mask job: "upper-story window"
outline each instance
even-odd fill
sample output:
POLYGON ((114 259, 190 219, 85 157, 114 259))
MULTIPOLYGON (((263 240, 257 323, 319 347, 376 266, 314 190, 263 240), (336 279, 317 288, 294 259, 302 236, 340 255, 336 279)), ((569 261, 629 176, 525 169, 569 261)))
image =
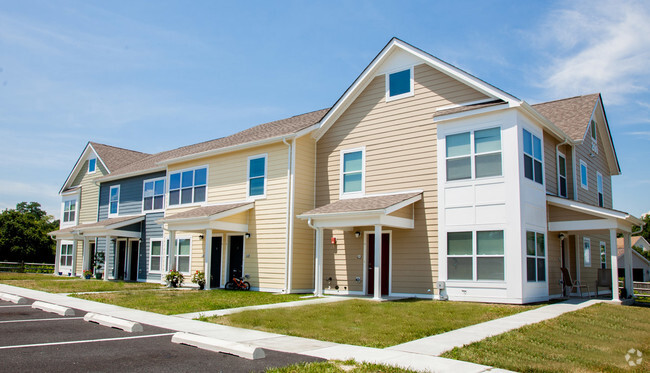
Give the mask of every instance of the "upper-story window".
POLYGON ((542 146, 541 139, 523 128, 524 154, 524 173, 525 177, 538 183, 543 185, 543 174, 542 151, 542 146))
POLYGON ((164 207, 165 181, 164 177, 155 179, 145 180, 143 184, 143 211, 151 211, 162 210, 164 207))
POLYGON ((567 198, 567 178, 566 159, 564 155, 558 152, 558 196, 567 198))
POLYGON ((591 142, 591 149, 593 153, 598 154, 597 133, 597 127, 596 123, 593 119, 590 124, 591 142))
POLYGON ((341 187, 342 195, 364 194, 365 177, 365 169, 364 148, 350 149, 341 151, 341 187))
POLYGON ((96 171, 96 158, 91 158, 93 159, 89 159, 88 164, 88 173, 95 173, 96 171))
POLYGON ((502 176, 502 165, 500 131, 500 127, 487 129, 451 135, 446 136, 446 168, 448 181, 496 176, 502 176))
POLYGON ((604 207, 604 203, 603 182, 603 177, 601 173, 597 171, 597 188, 598 204, 600 207, 604 207))
POLYGON ((580 179, 581 187, 588 190, 588 169, 587 165, 584 161, 580 160, 580 179))
POLYGON ((169 177, 169 206, 205 202, 206 198, 207 176, 207 167, 201 167, 199 168, 189 169, 171 173, 169 177))
POLYGON ((109 192, 109 216, 116 215, 118 215, 119 211, 119 206, 120 186, 118 185, 116 186, 111 186, 109 192))
POLYGON ((266 190, 267 154, 253 156, 248 158, 248 197, 261 198, 265 196, 266 190))
POLYGON ((74 222, 76 217, 76 199, 72 199, 74 200, 68 200, 64 202, 63 215, 63 222, 65 223, 70 222, 74 222))
POLYGON ((407 69, 387 74, 386 77, 386 87, 387 85, 386 94, 386 101, 389 101, 409 96, 413 96, 413 68, 409 68, 407 69))

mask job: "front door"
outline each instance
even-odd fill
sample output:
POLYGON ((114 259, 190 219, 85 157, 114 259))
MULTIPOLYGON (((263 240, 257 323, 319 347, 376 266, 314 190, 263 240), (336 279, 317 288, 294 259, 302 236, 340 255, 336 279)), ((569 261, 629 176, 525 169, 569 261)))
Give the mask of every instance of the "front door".
POLYGON ((220 286, 221 268, 221 257, 222 241, 222 237, 212 237, 210 267, 210 271, 209 288, 217 288, 220 286))
POLYGON ((227 281, 231 281, 235 277, 242 277, 244 236, 229 236, 229 268, 227 281))
POLYGON ((95 253, 96 247, 95 242, 89 242, 89 256, 88 261, 89 265, 88 266, 89 270, 95 273, 95 264, 96 266, 95 259, 95 253))
POLYGON ((117 270, 117 274, 116 279, 120 280, 124 279, 125 272, 126 254, 126 247, 127 241, 123 240, 118 241, 118 246, 116 254, 116 259, 115 263, 117 270))
POLYGON ((138 271, 138 267, 139 245, 139 241, 135 240, 130 242, 130 260, 128 274, 128 280, 137 281, 138 271))
MULTIPOLYGON (((389 251, 390 243, 390 233, 382 233, 381 252, 381 295, 388 295, 389 285, 389 275, 390 255, 389 251)), ((369 234, 368 240, 367 255, 368 260, 367 262, 368 266, 367 275, 367 295, 374 295, 374 284, 375 250, 374 246, 375 244, 375 234, 369 234)))

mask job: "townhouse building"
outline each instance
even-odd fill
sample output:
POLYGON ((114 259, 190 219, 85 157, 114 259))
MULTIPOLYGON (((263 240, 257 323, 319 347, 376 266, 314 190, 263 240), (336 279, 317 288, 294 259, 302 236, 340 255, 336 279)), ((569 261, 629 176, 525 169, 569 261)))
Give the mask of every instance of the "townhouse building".
MULTIPOLYGON (((95 177, 95 215, 57 230, 57 263, 67 263, 68 239, 84 242, 80 252, 87 253, 88 237, 95 237, 96 249, 108 252, 105 277, 145 281, 162 281, 162 275, 173 267, 188 275, 197 270, 205 271, 209 288, 222 287, 229 278, 245 276, 257 291, 368 295, 377 298, 399 296, 508 303, 530 303, 564 295, 562 267, 575 279, 594 284, 601 268, 617 268, 616 235, 622 233, 629 251, 631 226, 643 224, 637 217, 613 209, 611 177, 621 173, 601 96, 593 94, 532 105, 400 40, 393 38, 335 103, 333 107, 253 127, 233 135, 156 154, 122 152, 122 166, 95 177)), ((613 299, 618 300, 617 271, 612 271, 613 299)), ((77 267, 59 266, 56 271, 78 274, 77 267)), ((66 182, 61 194, 65 204, 68 189, 80 184, 66 182)), ((73 179, 88 177, 76 164, 73 179)))

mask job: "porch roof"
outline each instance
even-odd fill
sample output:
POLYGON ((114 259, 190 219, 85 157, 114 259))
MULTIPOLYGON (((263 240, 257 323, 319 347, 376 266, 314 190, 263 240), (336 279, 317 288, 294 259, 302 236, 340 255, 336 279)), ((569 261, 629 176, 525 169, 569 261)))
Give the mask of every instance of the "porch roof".
POLYGON ((343 199, 317 208, 306 212, 298 216, 301 220, 310 219, 315 227, 329 228, 340 227, 349 227, 369 225, 380 225, 391 226, 399 228, 413 228, 413 215, 409 218, 388 215, 400 209, 413 204, 422 198, 422 190, 418 191, 400 192, 389 194, 369 196, 360 198, 343 199))
POLYGON ((72 238, 82 236, 90 236, 94 237, 107 236, 120 236, 136 238, 140 238, 140 232, 120 230, 120 229, 139 222, 143 221, 145 217, 144 215, 132 215, 128 216, 123 216, 104 220, 92 223, 85 223, 74 226, 61 229, 48 233, 51 236, 57 236, 60 238, 72 238))
POLYGON ((551 195, 547 195, 547 204, 569 210, 573 212, 586 215, 584 219, 577 218, 565 220, 553 219, 549 216, 548 231, 573 231, 596 230, 615 229, 626 232, 630 232, 633 225, 641 226, 645 223, 640 219, 626 212, 595 206, 580 202, 551 195))
POLYGON ((247 202, 237 202, 199 207, 165 217, 156 221, 159 224, 164 224, 168 230, 185 230, 190 231, 208 229, 215 229, 231 231, 248 232, 248 224, 242 224, 220 221, 220 219, 254 208, 254 202, 245 201, 247 202))

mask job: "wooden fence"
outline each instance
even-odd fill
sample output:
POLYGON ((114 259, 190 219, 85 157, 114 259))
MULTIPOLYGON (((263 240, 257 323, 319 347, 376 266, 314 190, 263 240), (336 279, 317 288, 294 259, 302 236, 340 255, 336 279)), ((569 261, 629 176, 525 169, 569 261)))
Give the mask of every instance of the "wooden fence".
POLYGON ((633 289, 635 294, 638 295, 646 296, 650 296, 650 282, 633 282, 633 289))
POLYGON ((48 263, 39 263, 17 262, 0 262, 0 272, 9 272, 32 273, 53 273, 55 265, 48 263))

